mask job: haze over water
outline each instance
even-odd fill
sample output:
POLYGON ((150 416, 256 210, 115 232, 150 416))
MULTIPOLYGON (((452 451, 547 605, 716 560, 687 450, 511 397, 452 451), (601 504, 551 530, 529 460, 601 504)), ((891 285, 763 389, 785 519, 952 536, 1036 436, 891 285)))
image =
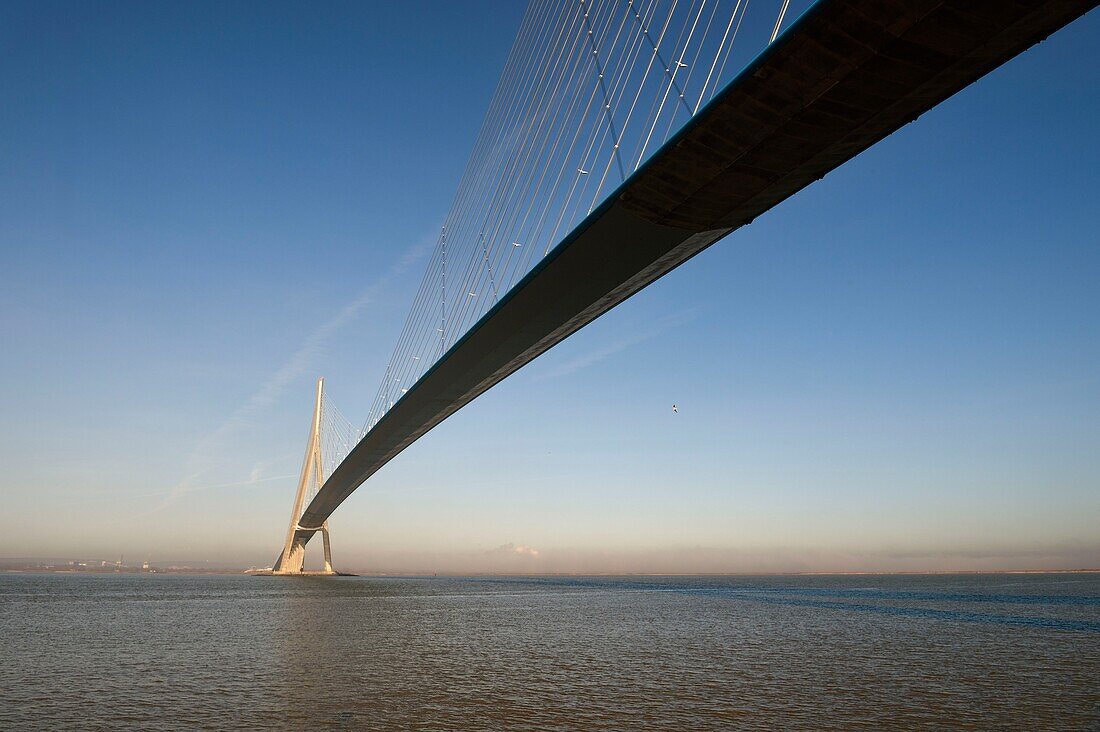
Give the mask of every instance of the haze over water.
POLYGON ((6 663, 0 666, 0 728, 99 729, 107 728, 330 729, 851 729, 855 728, 1094 729, 1100 720, 1100 574, 1042 574, 619 578, 258 578, 241 576, 89 575, 0 575, 0 608, 6 663))

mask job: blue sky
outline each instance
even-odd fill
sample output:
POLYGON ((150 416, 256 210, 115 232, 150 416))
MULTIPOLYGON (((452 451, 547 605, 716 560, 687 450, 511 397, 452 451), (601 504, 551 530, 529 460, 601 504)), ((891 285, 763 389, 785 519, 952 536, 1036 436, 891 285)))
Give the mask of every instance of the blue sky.
MULTIPOLYGON (((668 276, 485 395, 402 454, 343 505, 332 520, 336 562, 359 569, 466 571, 747 571, 1100 566, 1100 237, 1096 234, 1100 18, 1094 11, 668 276)), ((352 421, 364 418, 427 259, 422 257, 448 207, 523 10, 519 3, 411 3, 385 4, 5 4, 0 13, 0 377, 8 387, 0 395, 0 496, 10 523, 0 539, 0 556, 115 557, 268 564, 280 546, 308 428, 314 378, 324 375, 331 398, 352 421)))

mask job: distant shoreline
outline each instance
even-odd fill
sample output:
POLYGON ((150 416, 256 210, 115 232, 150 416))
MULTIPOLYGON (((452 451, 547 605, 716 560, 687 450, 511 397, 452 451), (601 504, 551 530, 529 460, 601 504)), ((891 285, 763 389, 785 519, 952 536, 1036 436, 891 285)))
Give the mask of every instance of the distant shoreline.
MULTIPOLYGON (((1075 568, 1069 569, 952 570, 856 571, 751 572, 707 573, 502 573, 400 572, 358 571, 357 576, 379 578, 569 578, 591 577, 612 578, 676 577, 680 578, 757 577, 856 576, 923 576, 990 575, 1063 574, 1100 574, 1100 568, 1075 568)), ((137 575, 169 574, 178 575, 256 575, 256 569, 246 568, 151 567, 146 569, 135 567, 88 567, 76 568, 64 566, 0 566, 0 574, 137 575)), ((312 573, 304 576, 319 576, 312 573)))

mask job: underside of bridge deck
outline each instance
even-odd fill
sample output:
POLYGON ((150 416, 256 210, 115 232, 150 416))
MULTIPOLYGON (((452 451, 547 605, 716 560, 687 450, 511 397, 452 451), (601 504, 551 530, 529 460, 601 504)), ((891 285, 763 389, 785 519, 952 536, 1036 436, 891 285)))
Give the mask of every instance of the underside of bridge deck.
POLYGON ((1054 0, 1046 2, 1007 0, 823 0, 810 9, 505 296, 398 401, 334 471, 302 515, 298 539, 305 543, 341 502, 378 469, 438 423, 555 344, 737 228, 744 225, 1095 6, 1094 0, 1054 0))

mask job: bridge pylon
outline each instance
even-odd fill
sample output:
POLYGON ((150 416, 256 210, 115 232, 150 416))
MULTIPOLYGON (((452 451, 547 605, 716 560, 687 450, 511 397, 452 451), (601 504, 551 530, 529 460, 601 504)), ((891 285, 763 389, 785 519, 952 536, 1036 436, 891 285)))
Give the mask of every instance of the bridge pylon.
POLYGON ((323 570, 308 574, 338 575, 332 565, 329 529, 327 520, 318 527, 302 527, 299 522, 305 507, 306 496, 312 485, 312 495, 316 493, 324 483, 325 477, 323 473, 321 424, 324 398, 324 378, 317 380, 315 405, 310 433, 283 551, 274 565, 271 573, 275 575, 300 575, 304 573, 305 547, 314 534, 320 531, 323 539, 324 559, 323 570))

